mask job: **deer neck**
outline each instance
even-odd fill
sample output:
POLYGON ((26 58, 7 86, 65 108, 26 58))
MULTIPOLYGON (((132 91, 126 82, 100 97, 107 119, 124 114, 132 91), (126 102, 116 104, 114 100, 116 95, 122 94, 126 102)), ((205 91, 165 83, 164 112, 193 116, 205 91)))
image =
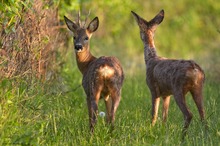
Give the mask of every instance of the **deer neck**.
POLYGON ((81 52, 76 53, 76 57, 77 65, 81 73, 84 74, 87 70, 89 67, 90 63, 96 59, 97 58, 93 56, 89 50, 89 48, 87 51, 81 52))
POLYGON ((154 44, 154 42, 153 38, 150 37, 149 39, 144 42, 144 53, 145 61, 147 62, 149 59, 157 57, 156 48, 154 44))

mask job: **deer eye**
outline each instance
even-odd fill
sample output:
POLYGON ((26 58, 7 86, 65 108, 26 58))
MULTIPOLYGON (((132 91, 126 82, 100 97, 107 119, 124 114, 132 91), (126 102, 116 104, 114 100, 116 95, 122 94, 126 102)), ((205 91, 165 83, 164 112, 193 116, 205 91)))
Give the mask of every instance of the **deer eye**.
POLYGON ((75 40, 76 38, 74 35, 73 39, 75 40))
POLYGON ((89 40, 89 37, 85 37, 85 40, 89 40))

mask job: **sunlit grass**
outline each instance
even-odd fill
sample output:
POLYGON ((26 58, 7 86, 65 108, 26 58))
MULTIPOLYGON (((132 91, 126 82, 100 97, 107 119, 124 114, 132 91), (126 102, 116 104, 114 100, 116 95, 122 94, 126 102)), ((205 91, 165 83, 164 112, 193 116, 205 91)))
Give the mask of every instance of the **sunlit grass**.
MULTIPOLYGON (((43 90, 41 86, 32 86, 27 90, 23 88, 23 90, 19 87, 15 89, 11 87, 8 91, 4 90, 6 87, 1 87, 1 103, 0 138, 0 145, 81 145, 178 145, 182 144, 187 145, 215 145, 219 143, 220 133, 219 114, 220 112, 218 108, 219 104, 219 87, 208 82, 206 83, 204 92, 206 113, 208 126, 208 130, 206 130, 200 121, 199 118, 198 112, 194 103, 190 96, 187 96, 187 103, 194 116, 186 137, 184 142, 181 142, 181 132, 183 124, 183 116, 172 97, 167 124, 163 124, 161 118, 161 106, 160 109, 158 120, 154 127, 150 126, 151 112, 151 100, 149 92, 145 83, 144 74, 137 74, 133 77, 127 75, 122 94, 122 99, 116 115, 115 128, 112 133, 110 126, 105 123, 105 119, 101 117, 98 117, 98 121, 96 126, 94 135, 92 137, 89 132, 88 115, 85 95, 81 86, 74 91, 65 93, 58 90, 56 93, 50 94, 45 93, 46 88, 43 90)), ((99 111, 105 111, 104 101, 100 100, 99 107, 99 111)), ((71 84, 72 79, 67 82, 71 84)))

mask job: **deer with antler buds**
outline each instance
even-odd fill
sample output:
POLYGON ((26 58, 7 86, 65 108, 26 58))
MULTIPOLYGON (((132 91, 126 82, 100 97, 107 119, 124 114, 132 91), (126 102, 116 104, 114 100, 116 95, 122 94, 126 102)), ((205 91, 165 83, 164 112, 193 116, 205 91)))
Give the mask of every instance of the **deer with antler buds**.
POLYGON ((159 97, 162 96, 163 100, 163 121, 165 122, 167 118, 169 105, 170 101, 170 94, 174 95, 174 99, 182 112, 184 116, 185 122, 183 131, 185 136, 186 130, 188 127, 192 118, 192 114, 188 108, 185 101, 185 96, 187 92, 191 93, 199 112, 201 120, 204 120, 204 116, 203 97, 202 93, 205 76, 203 71, 198 64, 191 60, 181 60, 169 59, 162 57, 157 56, 155 47, 154 42, 154 34, 158 25, 163 21, 164 16, 164 12, 162 9, 151 21, 147 21, 140 17, 139 15, 132 11, 132 13, 136 20, 140 29, 140 36, 144 44, 144 53, 146 68, 146 81, 151 93, 152 99, 152 125, 154 125, 156 121, 158 115, 158 111, 160 99, 159 97))
POLYGON ((87 101, 89 116, 90 130, 93 134, 95 124, 97 120, 98 104, 99 99, 103 97, 105 101, 107 115, 106 119, 108 123, 111 123, 114 127, 115 113, 119 104, 121 96, 121 90, 124 78, 123 70, 118 59, 114 57, 107 57, 103 56, 99 58, 93 56, 90 51, 89 45, 89 41, 91 37, 93 32, 97 30, 99 23, 98 17, 96 17, 89 23, 88 27, 85 27, 86 22, 83 27, 80 20, 80 15, 78 15, 78 23, 72 22, 71 20, 64 16, 65 21, 67 26, 73 33, 74 45, 76 57, 77 64, 79 69, 83 76, 82 83, 85 92, 87 96, 87 101))

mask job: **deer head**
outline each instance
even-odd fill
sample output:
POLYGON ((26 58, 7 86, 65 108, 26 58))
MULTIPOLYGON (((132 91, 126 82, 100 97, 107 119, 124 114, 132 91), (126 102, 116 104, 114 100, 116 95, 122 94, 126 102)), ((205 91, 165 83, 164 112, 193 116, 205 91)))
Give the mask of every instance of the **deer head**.
POLYGON ((145 20, 137 14, 135 12, 131 11, 134 16, 137 23, 140 29, 140 35, 143 42, 144 43, 146 43, 152 45, 151 47, 154 47, 153 40, 154 35, 157 25, 158 25, 163 21, 164 15, 164 10, 161 10, 153 19, 149 21, 149 22, 145 20))
MULTIPOLYGON (((68 28, 72 31, 74 36, 73 36, 75 52, 78 53, 84 52, 85 51, 89 51, 89 41, 92 35, 92 33, 96 31, 99 25, 99 21, 98 17, 95 17, 89 24, 87 28, 86 29, 84 24, 84 26, 82 26, 78 16, 78 23, 75 23, 73 22, 65 16, 64 17, 64 18, 68 28)), ((85 23, 86 25, 86 22, 85 23)))

